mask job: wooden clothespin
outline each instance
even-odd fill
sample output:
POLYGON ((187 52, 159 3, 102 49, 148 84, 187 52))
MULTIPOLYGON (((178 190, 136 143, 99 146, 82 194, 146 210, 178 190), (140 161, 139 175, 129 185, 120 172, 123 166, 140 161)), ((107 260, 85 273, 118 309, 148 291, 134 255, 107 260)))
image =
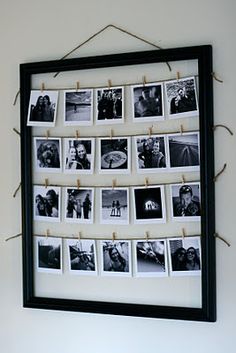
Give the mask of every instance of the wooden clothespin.
POLYGON ((144 87, 145 86, 147 82, 146 80, 146 76, 145 75, 142 77, 142 82, 144 87))
POLYGON ((153 130, 152 132, 153 126, 152 126, 148 128, 149 132, 149 137, 151 137, 153 132, 153 130))
POLYGON ((184 128, 182 124, 180 126, 180 134, 182 135, 184 131, 184 128))
POLYGON ((182 228, 182 238, 184 241, 185 236, 186 238, 186 233, 184 228, 182 228))
POLYGON ((115 241, 116 233, 114 232, 112 232, 112 241, 114 242, 115 241))
POLYGON ((108 80, 108 88, 110 89, 112 85, 112 82, 109 78, 108 80))
POLYGON ((179 80, 180 78, 180 72, 178 70, 176 73, 176 79, 179 80))
POLYGON ((41 92, 42 94, 45 90, 45 84, 43 82, 41 85, 41 92))
POLYGON ((81 241, 81 237, 83 236, 81 236, 82 234, 80 230, 78 233, 78 240, 81 241))
POLYGON ((79 130, 76 130, 76 139, 78 139, 80 135, 79 130))
POLYGON ((110 139, 112 139, 113 135, 113 129, 111 129, 110 132, 110 139))
POLYGON ((76 83, 76 90, 77 92, 80 88, 80 82, 78 80, 76 83))
POLYGON ((49 182, 48 178, 45 178, 44 182, 45 188, 47 188, 49 184, 49 182))
POLYGON ((79 190, 80 186, 80 181, 81 180, 77 179, 77 187, 79 190))
POLYGON ((145 177, 145 186, 147 189, 149 182, 149 181, 147 177, 145 177))
POLYGON ((149 232, 147 231, 146 230, 145 235, 146 242, 148 242, 149 238, 149 232))
POLYGON ((116 186, 116 179, 112 179, 112 188, 113 190, 116 186))
POLYGON ((50 230, 48 228, 46 231, 46 240, 50 235, 50 230))
POLYGON ((183 175, 181 176, 182 182, 182 184, 185 184, 186 183, 185 176, 183 175))
POLYGON ((50 132, 47 128, 46 133, 46 138, 47 140, 50 136, 50 132))

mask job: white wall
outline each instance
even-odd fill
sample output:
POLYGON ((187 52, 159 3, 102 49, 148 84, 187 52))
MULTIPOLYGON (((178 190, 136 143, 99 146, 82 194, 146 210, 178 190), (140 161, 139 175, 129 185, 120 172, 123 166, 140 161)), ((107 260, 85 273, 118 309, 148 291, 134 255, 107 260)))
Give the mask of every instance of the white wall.
MULTIPOLYGON (((109 23, 117 24, 166 48, 172 47, 207 44, 213 44, 214 69, 224 81, 222 85, 214 81, 214 89, 215 123, 227 125, 236 132, 234 104, 235 96, 235 61, 236 47, 235 42, 236 28, 235 24, 236 2, 232 0, 181 0, 177 1, 165 0, 120 0, 116 2, 105 0, 95 1, 68 0, 64 2, 53 0, 34 1, 30 0, 12 1, 1 0, 0 13, 0 41, 1 45, 0 86, 1 107, 0 120, 0 161, 1 165, 0 204, 0 281, 1 285, 0 296, 0 351, 4 353, 57 352, 57 353, 86 351, 87 352, 132 352, 139 353, 147 351, 178 352, 235 352, 234 341, 236 284, 234 270, 232 272, 236 242, 234 233, 235 219, 235 185, 236 165, 234 151, 236 145, 235 136, 230 137, 226 131, 220 129, 215 132, 215 161, 217 172, 226 161, 228 167, 216 184, 216 230, 232 244, 230 248, 217 239, 217 323, 205 323, 106 316, 100 315, 33 310, 22 308, 21 257, 21 238, 5 242, 5 237, 20 232, 20 194, 13 200, 12 195, 20 179, 20 162, 19 139, 12 131, 12 127, 19 127, 19 101, 14 108, 12 103, 19 86, 19 63, 55 59, 59 58, 72 48, 109 23)), ((112 53, 129 50, 147 50, 148 46, 113 30, 109 30, 91 43, 82 48, 78 55, 94 55, 104 53, 112 53)))

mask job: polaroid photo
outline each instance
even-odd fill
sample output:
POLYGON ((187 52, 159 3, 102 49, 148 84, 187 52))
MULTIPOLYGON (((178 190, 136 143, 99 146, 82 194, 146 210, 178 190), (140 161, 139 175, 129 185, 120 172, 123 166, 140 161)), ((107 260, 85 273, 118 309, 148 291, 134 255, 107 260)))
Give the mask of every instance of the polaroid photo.
POLYGON ((200 183, 198 182, 182 184, 174 184, 170 185, 171 209, 171 217, 173 221, 179 221, 183 222, 192 221, 200 221, 201 217, 201 213, 200 190, 200 183))
POLYGON ((100 224, 129 224, 129 188, 122 188, 100 188, 100 224))
POLYGON ((113 137, 111 138, 98 138, 99 147, 99 151, 98 155, 99 161, 98 160, 99 168, 99 174, 126 174, 130 173, 130 162, 131 156, 130 141, 130 137, 113 137))
POLYGON ((113 87, 109 88, 101 88, 96 90, 96 99, 95 97, 96 105, 96 124, 115 124, 124 122, 124 87, 113 87))
POLYGON ((77 90, 70 90, 64 91, 64 126, 88 126, 93 124, 93 90, 89 89, 79 89, 77 90))
POLYGON ((35 239, 35 254, 36 260, 35 258, 36 269, 38 272, 42 272, 62 274, 62 239, 54 237, 36 236, 35 239))
POLYGON ((61 161, 61 138, 49 138, 35 137, 34 140, 34 152, 35 170, 38 172, 52 172, 56 173, 61 172, 62 168, 61 161))
POLYGON ((194 236, 192 237, 178 238, 174 238, 168 239, 168 253, 170 268, 170 276, 195 276, 201 274, 201 242, 199 236, 194 236))
POLYGON ((185 133, 171 134, 167 135, 167 140, 168 152, 170 167, 170 171, 181 171, 185 172, 200 171, 200 149, 199 136, 199 132, 191 132, 189 133, 185 133))
POLYGON ((175 80, 165 82, 165 92, 169 118, 178 118, 195 116, 199 114, 198 105, 195 77, 186 78, 175 80))
POLYGON ((158 185, 160 186, 136 187, 132 188, 133 194, 134 216, 134 224, 157 223, 166 223, 166 211, 164 191, 164 185, 158 185))
POLYGON ((94 170, 95 143, 95 138, 64 138, 64 172, 67 174, 92 174, 94 170))
POLYGON ((46 186, 33 185, 33 204, 34 216, 34 220, 39 221, 60 222, 60 207, 61 189, 60 187, 52 186, 44 187, 46 186))
POLYGON ((94 217, 93 218, 94 212, 94 188, 79 188, 67 187, 64 188, 65 192, 65 204, 64 208, 65 222, 69 223, 73 223, 92 224, 94 217))
POLYGON ((157 240, 135 241, 133 242, 134 248, 134 257, 135 255, 134 267, 135 277, 168 277, 167 252, 167 247, 165 239, 155 239, 157 240))
POLYGON ((55 127, 58 96, 58 91, 48 91, 32 90, 31 92, 28 112, 27 119, 27 126, 34 126, 55 127))
POLYGON ((68 239, 67 242, 69 266, 69 271, 71 274, 84 275, 97 275, 97 262, 96 253, 95 240, 75 239, 68 239))
POLYGON ((167 170, 167 158, 166 135, 153 135, 151 136, 142 136, 134 137, 135 145, 136 168, 138 173, 156 173, 167 170))
POLYGON ((142 85, 131 86, 132 108, 132 112, 134 122, 140 122, 157 121, 164 120, 165 116, 164 113, 163 90, 163 84, 158 82, 154 83, 142 85))
POLYGON ((131 264, 131 242, 124 240, 115 240, 113 241, 107 240, 100 241, 101 255, 101 275, 108 276, 122 276, 129 277, 132 275, 131 264))

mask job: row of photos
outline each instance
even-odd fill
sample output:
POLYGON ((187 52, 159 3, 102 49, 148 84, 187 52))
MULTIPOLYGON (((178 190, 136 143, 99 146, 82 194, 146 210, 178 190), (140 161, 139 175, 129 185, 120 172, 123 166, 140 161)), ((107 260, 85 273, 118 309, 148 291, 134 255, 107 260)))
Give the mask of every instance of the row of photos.
MULTIPOLYGON (((93 224, 94 220, 94 210, 99 208, 101 224, 130 224, 130 213, 129 190, 132 189, 132 207, 134 214, 134 224, 166 223, 165 186, 161 185, 127 188, 129 187, 99 188, 100 196, 98 203, 98 207, 95 207, 94 196, 94 188, 84 188, 66 187, 62 188, 64 193, 63 197, 64 203, 63 211, 61 211, 61 188, 56 186, 45 187, 45 186, 34 185, 34 220, 39 221, 60 222, 62 213, 65 222, 70 223, 93 224)), ((193 182, 186 184, 173 184, 169 185, 169 190, 171 210, 171 219, 175 221, 200 221, 201 210, 200 201, 200 182, 193 182)))
MULTIPOLYGON (((167 117, 172 118, 177 118, 194 116, 198 115, 198 103, 196 91, 196 85, 194 76, 181 79, 148 84, 131 86, 132 110, 133 121, 137 122, 158 121, 163 120, 167 117)), ((124 110, 124 86, 120 87, 107 87, 95 89, 95 104, 93 101, 93 89, 86 89, 70 90, 64 91, 64 126, 86 126, 93 124, 93 117, 94 113, 96 124, 101 124, 124 123, 124 119, 125 115, 124 110)), ((57 113, 58 97, 58 91, 50 90, 46 91, 32 90, 31 92, 27 120, 27 126, 44 126, 51 127, 55 126, 57 113)))
POLYGON ((37 236, 35 239, 35 258, 36 270, 40 272, 63 273, 62 264, 69 263, 63 268, 66 273, 66 266, 71 274, 86 275, 123 276, 152 277, 181 276, 201 275, 201 252, 200 237, 196 236, 180 238, 155 239, 131 240, 110 240, 66 239, 66 245, 67 257, 63 260, 63 255, 62 238, 37 236))
MULTIPOLYGON (((131 165, 131 137, 93 138, 52 138, 34 137, 34 160, 35 170, 39 172, 59 172, 63 171, 69 174, 92 174, 94 171, 94 161, 98 162, 98 169, 101 174, 109 173, 122 174, 130 173, 131 165), (96 156, 95 160, 95 141, 97 141, 96 156), (63 160, 62 157, 62 141, 63 143, 63 160)), ((168 134, 169 135, 150 135, 136 136, 132 138, 136 164, 136 169, 138 173, 155 173, 158 171, 199 171, 199 132, 195 132, 168 134)))

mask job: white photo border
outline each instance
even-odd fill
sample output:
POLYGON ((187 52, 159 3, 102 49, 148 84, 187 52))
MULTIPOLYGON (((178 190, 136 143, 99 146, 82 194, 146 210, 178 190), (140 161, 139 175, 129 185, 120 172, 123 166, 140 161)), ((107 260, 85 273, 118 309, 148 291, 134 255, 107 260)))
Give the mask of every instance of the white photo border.
POLYGON ((50 90, 50 91, 31 90, 27 118, 27 126, 50 127, 54 127, 56 123, 57 114, 58 96, 58 92, 57 90, 53 91, 50 90), (36 121, 31 121, 30 118, 31 112, 31 108, 32 102, 36 101, 34 102, 36 103, 38 98, 41 96, 46 96, 44 95, 48 95, 51 100, 52 96, 55 99, 55 103, 54 118, 52 122, 36 121))
POLYGON ((165 120, 165 114, 164 95, 164 89, 163 82, 152 82, 154 83, 150 83, 143 85, 144 84, 133 85, 130 87, 131 91, 132 112, 132 116, 133 122, 143 123, 144 122, 148 122, 161 121, 165 120), (134 90, 136 88, 142 88, 149 87, 151 86, 160 86, 161 88, 161 101, 162 111, 162 115, 153 116, 141 117, 135 117, 135 109, 134 90))
POLYGON ((85 276, 97 276, 98 274, 97 252, 96 245, 96 241, 93 239, 68 239, 67 238, 66 243, 68 258, 68 265, 69 273, 74 275, 85 276), (85 244, 91 243, 92 246, 93 244, 94 252, 94 261, 95 269, 93 270, 88 270, 72 269, 71 266, 70 247, 71 246, 74 244, 78 243, 78 241, 81 245, 81 247, 85 244))
POLYGON ((167 115, 169 119, 187 118, 191 117, 195 117, 199 115, 198 95, 197 92, 196 80, 194 76, 190 76, 190 77, 181 78, 173 80, 169 80, 164 82, 165 88, 165 98, 167 109, 167 115), (194 91, 196 103, 196 109, 191 111, 188 111, 180 113, 170 113, 170 108, 171 100, 169 101, 167 94, 167 85, 172 84, 170 83, 175 83, 187 81, 188 80, 193 80, 194 84, 194 91))
POLYGON ((92 126, 93 124, 93 111, 94 109, 93 104, 94 100, 93 95, 93 89, 80 89, 76 90, 64 90, 63 94, 64 98, 64 113, 63 117, 64 125, 67 126, 92 126), (91 94, 91 100, 90 113, 90 117, 89 121, 80 121, 82 122, 76 121, 66 121, 66 94, 69 93, 74 93, 90 92, 91 94))
POLYGON ((35 137, 33 138, 34 142, 34 149, 33 147, 34 153, 34 167, 36 172, 53 173, 61 173, 62 171, 62 163, 63 165, 62 158, 62 138, 54 137, 47 137, 49 138, 43 137, 35 137), (48 141, 58 141, 59 147, 59 152, 58 150, 60 166, 59 168, 48 168, 40 167, 38 164, 37 151, 38 153, 37 146, 37 141, 40 140, 47 142, 48 141))
POLYGON ((63 138, 63 172, 66 174, 93 174, 94 172, 95 149, 95 138, 86 137, 80 138, 75 138, 71 137, 73 138, 63 138), (90 165, 90 169, 70 169, 66 168, 66 160, 68 153, 68 147, 69 141, 81 141, 82 145, 83 143, 83 141, 90 141, 91 143, 91 150, 90 165))
POLYGON ((165 190, 164 185, 152 185, 150 186, 144 186, 132 187, 132 196, 134 215, 134 224, 145 224, 162 223, 166 223, 166 209, 165 194, 165 190), (148 189, 146 188, 150 189, 159 188, 160 190, 161 201, 162 213, 162 218, 144 219, 141 220, 137 219, 136 207, 135 194, 135 190, 138 189, 148 189))
POLYGON ((99 240, 100 254, 100 258, 101 270, 100 272, 101 276, 108 276, 121 277, 119 276, 126 277, 131 277, 132 275, 132 252, 131 248, 132 244, 131 245, 131 240, 115 240, 113 241, 108 239, 106 240, 99 240), (128 255, 129 269, 127 272, 117 271, 108 271, 104 270, 104 255, 103 246, 106 242, 107 243, 111 244, 116 247, 116 244, 125 243, 127 243, 128 249, 128 255))
POLYGON ((35 236, 34 239, 34 249, 35 249, 34 253, 35 259, 34 264, 35 262, 35 268, 37 272, 47 273, 56 274, 62 274, 63 270, 62 265, 63 267, 63 258, 62 254, 63 250, 63 245, 62 238, 55 237, 35 236), (39 263, 39 242, 42 241, 45 243, 48 243, 49 245, 53 244, 58 244, 59 247, 60 245, 60 269, 56 269, 47 267, 41 267, 39 263))
POLYGON ((168 268, 168 260, 167 247, 167 243, 166 239, 162 238, 158 239, 152 239, 144 240, 146 239, 135 240, 133 241, 134 261, 134 276, 137 277, 168 277, 169 273, 168 268), (139 272, 138 267, 137 246, 139 242, 145 243, 163 242, 164 248, 164 271, 140 271, 139 272))
POLYGON ((125 119, 124 103, 125 97, 125 91, 124 86, 113 86, 109 87, 103 87, 95 89, 95 124, 98 125, 110 125, 124 123, 125 119), (121 89, 122 95, 122 118, 118 119, 110 119, 98 120, 98 107, 97 109, 98 101, 98 91, 105 90, 118 90, 116 89, 121 89))
POLYGON ((106 187, 101 187, 100 190, 100 224, 107 224, 124 225, 128 225, 130 222, 130 214, 129 209, 130 211, 129 192, 129 188, 127 187, 116 187, 112 188, 106 187), (115 191, 126 191, 127 201, 127 219, 125 220, 120 220, 119 222, 119 219, 115 217, 114 220, 104 220, 102 216, 102 197, 103 191, 107 191, 105 190, 110 191, 108 190, 115 191))
POLYGON ((131 137, 124 136, 120 137, 114 136, 116 137, 112 137, 112 139, 108 137, 102 137, 97 139, 98 147, 98 156, 97 154, 98 162, 98 170, 99 174, 130 174, 131 168, 131 137), (102 157, 101 154, 101 142, 104 140, 122 140, 120 139, 127 140, 127 168, 119 169, 102 169, 101 164, 102 157))
MULTIPOLYGON (((80 187, 79 189, 76 187, 65 187, 63 188, 64 194, 64 208, 63 206, 64 214, 64 219, 65 223, 88 224, 93 224, 94 222, 94 188, 90 187, 80 187), (67 210, 68 194, 68 190, 83 191, 90 191, 91 193, 91 200, 90 200, 92 204, 91 209, 91 215, 90 219, 78 218, 74 218, 66 217, 67 210)), ((83 207, 84 206, 81 206, 81 210, 83 207)), ((80 213, 82 214, 84 211, 80 213)))

